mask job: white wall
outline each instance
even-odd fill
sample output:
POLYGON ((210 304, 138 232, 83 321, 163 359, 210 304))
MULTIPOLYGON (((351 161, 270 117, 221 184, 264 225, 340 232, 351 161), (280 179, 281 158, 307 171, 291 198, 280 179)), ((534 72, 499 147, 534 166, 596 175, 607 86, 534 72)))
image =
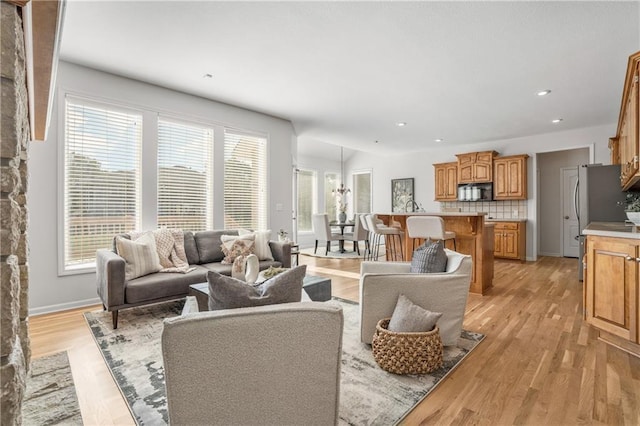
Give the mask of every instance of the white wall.
MULTIPOLYGON (((28 204, 29 210, 30 277, 29 298, 31 314, 71 308, 98 302, 94 273, 76 275, 58 276, 58 204, 61 194, 61 189, 58 184, 59 171, 58 156, 62 140, 59 109, 62 90, 97 99, 126 105, 147 111, 157 111, 215 124, 221 124, 268 134, 269 138, 268 204, 268 222, 271 229, 291 229, 292 196, 292 165, 297 153, 297 141, 293 127, 289 121, 147 84, 68 63, 61 62, 58 69, 56 99, 47 142, 31 144, 29 164, 30 175, 28 204)), ((223 159, 221 154, 214 157, 214 228, 223 228, 222 179, 223 159)), ((143 218, 143 227, 149 228, 155 225, 153 217, 143 218)), ((218 155, 222 144, 218 143, 215 150, 218 155)), ((145 193, 145 202, 150 198, 145 193)), ((151 202, 155 202, 155 197, 151 197, 151 202)))
POLYGON ((414 177, 415 200, 423 205, 426 211, 440 212, 440 203, 434 200, 434 171, 431 164, 456 161, 455 154, 476 151, 495 150, 501 155, 528 154, 528 190, 529 198, 527 212, 527 258, 534 261, 537 251, 537 231, 538 221, 536 209, 537 193, 536 153, 587 147, 596 163, 610 164, 608 138, 614 135, 618 123, 506 140, 501 140, 479 144, 447 146, 445 142, 437 148, 409 154, 401 154, 391 157, 361 152, 357 152, 351 156, 346 164, 347 171, 372 168, 373 192, 373 212, 381 213, 390 212, 391 179, 414 177))

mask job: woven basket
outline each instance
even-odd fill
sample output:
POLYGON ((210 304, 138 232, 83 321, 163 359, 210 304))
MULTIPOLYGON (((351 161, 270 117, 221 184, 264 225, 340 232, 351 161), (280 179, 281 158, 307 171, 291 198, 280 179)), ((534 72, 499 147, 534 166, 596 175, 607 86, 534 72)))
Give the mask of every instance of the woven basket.
POLYGON ((390 318, 378 321, 372 343, 373 357, 382 369, 395 374, 423 374, 431 372, 442 366, 442 360, 443 348, 438 326, 428 332, 392 332, 387 330, 390 318))

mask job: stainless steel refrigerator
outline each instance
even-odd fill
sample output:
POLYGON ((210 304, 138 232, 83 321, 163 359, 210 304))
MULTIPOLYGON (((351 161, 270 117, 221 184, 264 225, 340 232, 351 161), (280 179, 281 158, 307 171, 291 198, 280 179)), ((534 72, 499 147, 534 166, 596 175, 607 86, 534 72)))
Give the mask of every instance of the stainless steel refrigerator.
POLYGON ((578 166, 578 177, 574 194, 574 206, 578 220, 580 233, 579 240, 579 255, 578 262, 579 280, 583 280, 583 267, 582 263, 585 247, 585 238, 581 231, 591 222, 624 222, 627 218, 623 207, 626 194, 620 187, 620 176, 621 170, 620 165, 608 165, 590 164, 578 166))

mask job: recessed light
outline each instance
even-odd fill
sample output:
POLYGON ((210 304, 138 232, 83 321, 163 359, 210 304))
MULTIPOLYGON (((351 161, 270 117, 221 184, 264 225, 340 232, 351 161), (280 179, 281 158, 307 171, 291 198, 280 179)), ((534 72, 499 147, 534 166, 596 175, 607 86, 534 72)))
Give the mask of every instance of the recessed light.
POLYGON ((552 123, 556 124, 561 122, 564 120, 561 118, 556 118, 558 119, 554 119, 553 118, 552 123))
POLYGON ((545 96, 551 93, 551 90, 547 89, 548 90, 544 90, 537 92, 537 96, 545 96))
POLYGON ((443 142, 443 139, 439 138, 433 140, 438 143, 443 142))
POLYGON ((407 125, 407 123, 405 122, 399 122, 395 124, 399 127, 403 127, 407 125))
POLYGON ((213 77, 213 75, 209 73, 207 73, 203 75, 203 78, 207 78, 209 79, 213 77))
POLYGON ((376 140, 373 142, 377 144, 380 142, 377 140, 376 140))

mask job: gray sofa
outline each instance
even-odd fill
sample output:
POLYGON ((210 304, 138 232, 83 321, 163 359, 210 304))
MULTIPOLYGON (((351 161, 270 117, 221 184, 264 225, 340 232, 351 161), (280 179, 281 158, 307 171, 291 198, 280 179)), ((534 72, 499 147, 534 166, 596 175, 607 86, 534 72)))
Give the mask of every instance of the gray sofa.
MULTIPOLYGON (((170 300, 184 297, 188 295, 190 285, 207 281, 207 271, 213 271, 230 276, 232 265, 220 263, 224 257, 221 247, 221 235, 238 235, 237 230, 214 230, 193 233, 189 231, 184 231, 184 243, 188 262, 194 270, 187 273, 170 273, 158 272, 133 279, 129 281, 125 280, 125 260, 115 252, 115 236, 113 249, 102 249, 97 251, 96 267, 97 285, 97 292, 102 301, 104 309, 112 313, 113 329, 117 328, 118 311, 122 309, 170 300)), ((269 242, 274 261, 260 261, 260 271, 272 267, 291 267, 291 243, 272 241, 269 242)), ((130 238, 129 234, 122 234, 121 237, 130 238)))

